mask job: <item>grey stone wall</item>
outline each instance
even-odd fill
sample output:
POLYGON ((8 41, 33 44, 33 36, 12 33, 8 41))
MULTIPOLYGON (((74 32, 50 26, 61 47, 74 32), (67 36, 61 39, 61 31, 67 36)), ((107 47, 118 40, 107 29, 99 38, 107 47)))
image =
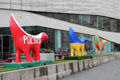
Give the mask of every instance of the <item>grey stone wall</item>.
POLYGON ((113 56, 108 56, 102 57, 91 59, 82 60, 78 61, 66 62, 67 63, 54 64, 42 66, 30 68, 17 70, 16 71, 12 71, 0 73, 0 80, 57 80, 71 75, 76 73, 81 72, 88 69, 93 68, 100 65, 104 64, 111 61, 120 59, 120 55, 115 55, 113 56))
POLYGON ((106 16, 114 18, 120 19, 120 14, 119 16, 120 8, 120 0, 0 0, 0 8, 7 9, 12 9, 23 10, 36 11, 51 12, 67 13, 80 14, 84 14, 99 15, 106 16))

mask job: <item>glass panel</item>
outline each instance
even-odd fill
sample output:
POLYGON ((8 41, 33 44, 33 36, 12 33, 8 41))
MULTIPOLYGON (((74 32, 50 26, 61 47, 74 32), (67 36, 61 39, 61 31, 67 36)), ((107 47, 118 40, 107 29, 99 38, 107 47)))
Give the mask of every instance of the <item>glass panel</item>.
POLYGON ((9 48, 10 44, 9 46, 9 36, 3 36, 3 52, 9 52, 10 51, 9 48))
POLYGON ((9 42, 9 36, 3 36, 3 59, 5 62, 9 62, 8 59, 10 58, 9 54, 10 56, 10 51, 9 47, 10 49, 9 45, 10 47, 9 42))
POLYGON ((97 21, 96 16, 92 16, 84 15, 82 17, 82 25, 93 28, 96 28, 96 25, 97 21))
POLYGON ((98 29, 106 31, 111 31, 110 25, 110 21, 109 18, 105 17, 99 17, 98 20, 99 20, 99 24, 97 25, 99 25, 98 29))
POLYGON ((0 28, 0 34, 3 34, 1 35, 6 34, 12 34, 10 32, 10 28, 0 28))
POLYGON ((70 14, 70 21, 68 22, 76 23, 76 24, 80 23, 78 15, 70 14))
POLYGON ((117 22, 117 32, 120 32, 120 21, 118 19, 117 22))
POLYGON ((92 36, 87 34, 84 34, 84 38, 85 36, 88 40, 85 44, 85 49, 87 52, 87 54, 94 54, 90 52, 93 50, 93 43, 92 36))
POLYGON ((114 51, 120 51, 120 44, 114 43, 114 51))
POLYGON ((2 36, 0 36, 0 63, 3 63, 3 57, 2 46, 2 36))
POLYGON ((62 49, 65 50, 71 49, 68 47, 70 47, 69 44, 69 40, 68 31, 61 31, 61 37, 62 41, 61 39, 62 43, 62 49))
POLYGON ((117 20, 113 19, 109 19, 110 21, 111 31, 113 32, 117 32, 118 31, 117 28, 117 20))
POLYGON ((67 21, 73 23, 82 25, 88 27, 102 30, 106 31, 110 31, 119 32, 120 30, 120 22, 119 24, 120 21, 119 20, 106 17, 93 15, 87 15, 83 14, 85 15, 81 14, 73 14, 59 13, 53 13, 45 12, 47 13, 43 12, 45 13, 36 13, 38 14, 46 16, 53 18, 59 19, 60 20, 67 21))
POLYGON ((82 25, 82 15, 78 15, 78 24, 82 25))
POLYGON ((70 19, 70 15, 68 14, 59 14, 62 15, 61 18, 61 20, 68 21, 69 23, 70 19))
POLYGON ((58 13, 54 14, 54 18, 59 19, 61 19, 61 14, 56 14, 58 13))
POLYGON ((0 54, 2 51, 2 39, 0 35, 0 54))

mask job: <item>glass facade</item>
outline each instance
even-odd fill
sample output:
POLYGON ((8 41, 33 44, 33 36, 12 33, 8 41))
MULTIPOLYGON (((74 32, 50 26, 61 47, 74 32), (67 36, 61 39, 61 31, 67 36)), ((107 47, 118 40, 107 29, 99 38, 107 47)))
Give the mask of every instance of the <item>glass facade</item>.
MULTIPOLYGON (((101 30, 116 32, 120 32, 120 23, 119 23, 120 21, 116 19, 100 16, 91 15, 71 14, 54 13, 38 13, 38 14, 54 18, 65 21, 70 22, 76 24, 82 25, 90 28, 93 28, 101 30)), ((46 48, 51 49, 55 51, 60 48, 63 50, 71 52, 70 51, 69 40, 68 31, 58 30, 53 29, 49 28, 46 28, 42 26, 29 26, 25 27, 24 25, 23 29, 28 33, 33 34, 31 35, 36 35, 40 33, 41 32, 46 32, 48 34, 49 38, 48 40, 42 42, 44 43, 41 44, 41 48, 46 48)), ((1 59, 5 59, 9 57, 1 57, 4 55, 8 55, 16 52, 15 51, 15 50, 13 42, 10 31, 9 27, 7 28, 0 28, 0 62, 1 60, 1 59)), ((94 36, 92 35, 84 34, 80 33, 76 33, 76 35, 80 38, 85 37, 89 39, 89 40, 85 45, 85 49, 86 53, 93 53, 94 50, 95 52, 94 36)), ((115 51, 120 51, 120 45, 109 41, 108 42, 106 45, 106 48, 104 49, 108 52, 115 51)))
POLYGON ((114 19, 106 17, 98 17, 99 22, 98 23, 98 29, 108 31, 116 32, 120 32, 119 28, 120 26, 117 24, 119 24, 119 20, 114 19))
POLYGON ((61 45, 62 43, 61 47, 63 50, 67 50, 70 49, 69 46, 69 40, 68 31, 61 31, 61 45))
POLYGON ((93 28, 106 31, 116 32, 120 32, 120 20, 107 17, 94 15, 88 15, 82 14, 84 15, 80 14, 70 14, 56 13, 37 13, 41 15, 50 17, 65 21, 81 25, 91 28, 93 28))
MULTIPOLYGON (((116 32, 120 32, 120 20, 116 19, 103 16, 92 15, 78 14, 73 14, 57 13, 49 13, 44 12, 40 13, 36 13, 38 14, 49 17, 65 21, 80 25, 87 26, 85 27, 93 28, 105 31, 116 32)), ((90 40, 87 42, 85 47, 87 51, 92 50, 90 49, 94 50, 95 46, 94 45, 94 36, 92 36, 90 35, 77 33, 77 35, 79 38, 86 37, 90 40)), ((62 36, 62 40, 61 38, 62 44, 62 48, 66 48, 64 49, 68 48, 69 50, 69 43, 68 39, 69 41, 67 34, 68 36, 68 32, 67 31, 63 31, 61 32, 62 36)), ((112 42, 108 41, 108 44, 105 46, 110 47, 111 47, 111 50, 109 47, 109 51, 108 49, 105 50, 109 52, 112 51, 118 51, 119 49, 119 47, 120 45, 112 42)))
MULTIPOLYGON (((120 20, 108 17, 102 16, 93 15, 77 14, 73 14, 57 13, 42 12, 40 13, 36 13, 38 14, 49 17, 65 21, 80 25, 86 26, 86 27, 98 29, 104 31, 116 32, 120 32, 120 20)), ((87 38, 90 40, 86 43, 87 48, 86 46, 87 51, 88 50, 94 49, 95 48, 94 44, 94 40, 93 38, 95 37, 88 35, 91 36, 87 38)), ((106 51, 110 52, 111 51, 118 51, 119 49, 119 47, 120 45, 109 41, 108 40, 109 44, 108 46, 107 44, 108 48, 110 46, 112 47, 111 50, 106 49, 106 51)), ((64 42, 62 42, 62 46, 69 46, 68 43, 68 41, 64 40, 64 42)), ((78 32, 78 36, 86 37, 87 34, 83 34, 83 35, 79 33, 78 32)), ((65 31, 63 31, 62 34, 66 34, 64 35, 69 34, 65 31)), ((65 38, 67 38, 66 36, 65 38)))

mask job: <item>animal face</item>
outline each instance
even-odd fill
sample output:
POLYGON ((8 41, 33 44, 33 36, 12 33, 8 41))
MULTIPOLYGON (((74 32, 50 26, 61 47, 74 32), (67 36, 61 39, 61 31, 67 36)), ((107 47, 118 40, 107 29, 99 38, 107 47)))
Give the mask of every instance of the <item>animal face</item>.
POLYGON ((42 36, 43 40, 48 40, 48 36, 44 31, 42 35, 43 37, 42 36))
POLYGON ((107 40, 103 40, 101 41, 105 44, 107 44, 107 40))

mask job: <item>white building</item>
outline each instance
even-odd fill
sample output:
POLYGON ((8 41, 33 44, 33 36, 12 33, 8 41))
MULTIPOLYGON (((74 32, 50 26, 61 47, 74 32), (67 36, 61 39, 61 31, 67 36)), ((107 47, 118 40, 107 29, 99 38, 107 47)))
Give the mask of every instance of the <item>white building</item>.
POLYGON ((24 27, 25 31, 26 31, 31 34, 37 34, 43 31, 48 33, 49 37, 49 40, 44 42, 42 45, 42 48, 50 48, 54 50, 58 50, 60 48, 67 50, 69 49, 69 45, 68 32, 69 27, 72 27, 80 38, 85 37, 89 38, 89 40, 86 45, 86 51, 94 50, 95 46, 94 45, 94 35, 98 33, 101 37, 107 40, 108 40, 108 42, 105 49, 107 52, 115 51, 120 49, 119 45, 120 43, 120 0, 0 0, 0 52, 5 54, 14 53, 15 51, 14 47, 9 28, 9 19, 11 14, 14 14, 20 25, 24 27))

